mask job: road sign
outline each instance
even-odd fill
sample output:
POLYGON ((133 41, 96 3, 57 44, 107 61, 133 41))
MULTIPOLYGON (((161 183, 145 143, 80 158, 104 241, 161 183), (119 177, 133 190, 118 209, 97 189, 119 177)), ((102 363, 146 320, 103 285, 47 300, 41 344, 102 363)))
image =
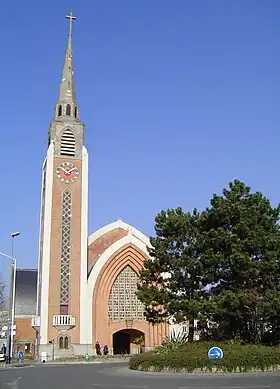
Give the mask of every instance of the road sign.
POLYGON ((213 347, 208 351, 208 355, 209 359, 222 359, 223 357, 223 352, 221 348, 217 347, 213 347))
POLYGON ((23 354, 20 350, 18 353, 18 359, 22 360, 21 359, 23 358, 23 354))

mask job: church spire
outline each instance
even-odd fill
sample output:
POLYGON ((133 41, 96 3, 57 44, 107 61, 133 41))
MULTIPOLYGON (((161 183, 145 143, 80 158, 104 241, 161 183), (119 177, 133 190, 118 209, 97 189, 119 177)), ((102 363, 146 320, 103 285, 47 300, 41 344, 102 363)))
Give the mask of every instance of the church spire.
POLYGON ((76 99, 74 79, 74 71, 72 51, 72 34, 73 20, 76 20, 76 17, 72 15, 72 11, 70 11, 69 15, 66 15, 66 18, 69 19, 69 27, 68 38, 65 55, 62 77, 60 85, 59 97, 56 108, 56 117, 65 116, 70 116, 78 118, 78 108, 76 104, 76 99))
POLYGON ((77 18, 72 15, 72 11, 70 11, 70 14, 65 16, 69 21, 69 25, 68 40, 66 50, 63 70, 61 83, 60 88, 59 101, 62 102, 76 103, 75 91, 74 80, 74 73, 72 53, 72 31, 73 21, 77 18))

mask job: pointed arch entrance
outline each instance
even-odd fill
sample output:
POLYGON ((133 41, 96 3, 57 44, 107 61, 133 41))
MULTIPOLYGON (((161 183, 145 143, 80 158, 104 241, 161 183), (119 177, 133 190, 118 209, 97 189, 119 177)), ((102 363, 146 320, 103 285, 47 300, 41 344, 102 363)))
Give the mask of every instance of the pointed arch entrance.
MULTIPOLYGON (((161 344, 166 337, 168 332, 168 325, 164 324, 153 326, 146 321, 141 311, 134 303, 134 309, 127 309, 127 304, 125 307, 120 305, 118 301, 119 297, 120 285, 116 281, 118 276, 131 273, 138 275, 143 266, 144 262, 148 258, 146 246, 143 242, 133 236, 127 236, 122 238, 111 246, 99 257, 90 273, 89 280, 89 288, 93 281, 92 296, 92 310, 90 316, 92 325, 91 329, 93 349, 97 340, 100 343, 101 347, 108 346, 110 354, 114 352, 114 348, 118 348, 123 353, 128 350, 128 336, 122 334, 125 332, 130 334, 130 353, 134 347, 139 349, 138 345, 132 345, 131 340, 131 330, 137 330, 144 334, 145 344, 146 349, 152 348, 156 345, 161 344), (122 335, 122 343, 126 345, 123 350, 116 344, 122 335), (114 284, 117 285, 115 296, 112 292, 114 284), (121 335, 113 335, 121 331, 121 335), (98 268, 98 273, 94 270, 98 268), (114 299, 114 304, 111 303, 114 299)), ((132 301, 131 296, 129 296, 130 302, 132 301)))
MULTIPOLYGON (((123 246, 112 255, 102 269, 96 283, 93 295, 93 316, 92 336, 94 343, 97 339, 100 344, 107 344, 113 353, 113 334, 123 330, 130 330, 127 325, 126 319, 133 319, 133 325, 131 329, 139 330, 147 336, 149 331, 149 324, 144 318, 143 312, 140 308, 135 297, 136 285, 132 288, 133 275, 137 280, 137 275, 142 267, 147 256, 134 245, 130 243, 123 246), (101 310, 105 313, 101 315, 97 313, 102 311, 101 310), (121 294, 121 288, 127 289, 127 293, 123 289, 121 294), (125 298, 128 297, 128 302, 125 298)), ((123 343, 128 343, 128 336, 125 342, 123 332, 118 337, 123 336, 123 343)))

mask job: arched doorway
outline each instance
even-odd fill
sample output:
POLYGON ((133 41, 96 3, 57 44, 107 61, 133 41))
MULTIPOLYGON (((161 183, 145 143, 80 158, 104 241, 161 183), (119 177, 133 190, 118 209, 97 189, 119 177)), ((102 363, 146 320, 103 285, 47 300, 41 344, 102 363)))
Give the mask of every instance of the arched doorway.
POLYGON ((145 348, 145 337, 144 333, 138 330, 134 329, 125 329, 118 331, 113 334, 113 355, 128 354, 132 354, 141 353, 145 348))
POLYGON ((122 330, 113 334, 113 354, 115 355, 126 354, 130 354, 130 336, 129 332, 126 332, 126 330, 122 330))

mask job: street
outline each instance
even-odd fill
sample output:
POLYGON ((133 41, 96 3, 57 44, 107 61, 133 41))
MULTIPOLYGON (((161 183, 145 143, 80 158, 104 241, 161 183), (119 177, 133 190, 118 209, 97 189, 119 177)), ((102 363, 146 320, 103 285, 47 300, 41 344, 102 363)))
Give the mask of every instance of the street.
POLYGON ((203 374, 199 375, 148 373, 129 371, 125 364, 106 364, 98 364, 38 365, 28 367, 0 369, 0 389, 115 389, 119 389, 123 388, 130 389, 212 389, 280 389, 280 373, 249 374, 209 375, 203 374))

